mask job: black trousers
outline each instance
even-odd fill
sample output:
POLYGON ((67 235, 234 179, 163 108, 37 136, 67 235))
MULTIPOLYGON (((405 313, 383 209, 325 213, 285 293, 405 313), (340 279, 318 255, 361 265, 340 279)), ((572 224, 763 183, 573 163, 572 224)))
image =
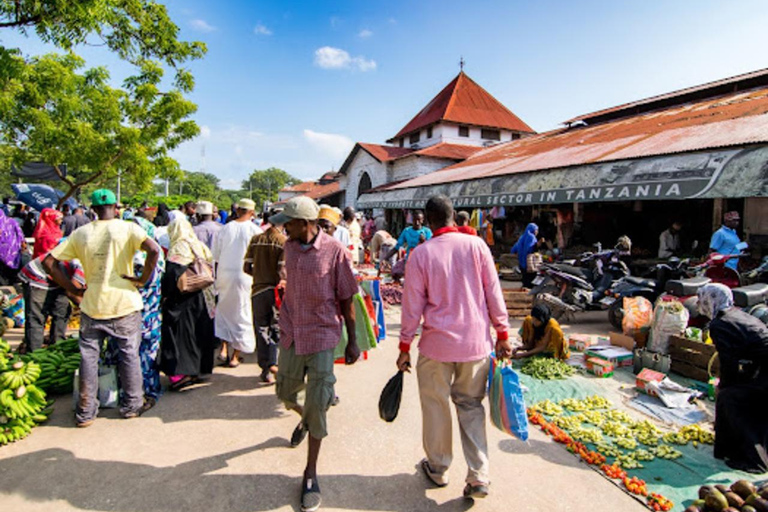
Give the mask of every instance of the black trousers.
POLYGON ((23 290, 25 305, 25 344, 29 352, 43 347, 45 326, 48 317, 51 317, 50 342, 52 343, 65 337, 67 326, 71 311, 71 306, 63 288, 43 289, 25 284, 23 290))
POLYGON ((253 321, 257 347, 257 361, 263 373, 268 371, 270 367, 277 365, 277 359, 279 339, 279 327, 274 312, 275 301, 274 288, 269 288, 253 296, 252 301, 253 321))

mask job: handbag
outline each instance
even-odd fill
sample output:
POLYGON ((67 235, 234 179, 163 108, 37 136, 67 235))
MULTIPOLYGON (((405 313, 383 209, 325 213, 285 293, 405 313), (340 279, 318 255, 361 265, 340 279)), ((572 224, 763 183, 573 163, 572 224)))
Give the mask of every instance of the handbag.
POLYGON ((210 286, 214 283, 214 276, 213 267, 211 263, 204 259, 199 257, 191 244, 190 247, 195 258, 192 262, 177 280, 177 286, 180 292, 185 293, 191 293, 199 291, 210 286))
POLYGON ((640 373, 645 367, 665 374, 669 373, 671 366, 671 356, 651 351, 644 348, 638 348, 633 351, 633 370, 634 374, 640 373))

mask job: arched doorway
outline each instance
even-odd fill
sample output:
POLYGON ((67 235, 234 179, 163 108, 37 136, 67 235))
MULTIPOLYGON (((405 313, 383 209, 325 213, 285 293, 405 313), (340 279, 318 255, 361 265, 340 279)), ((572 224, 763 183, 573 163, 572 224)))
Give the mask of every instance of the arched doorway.
POLYGON ((372 188, 372 184, 370 176, 367 172, 363 172, 358 185, 357 196, 358 198, 372 188))

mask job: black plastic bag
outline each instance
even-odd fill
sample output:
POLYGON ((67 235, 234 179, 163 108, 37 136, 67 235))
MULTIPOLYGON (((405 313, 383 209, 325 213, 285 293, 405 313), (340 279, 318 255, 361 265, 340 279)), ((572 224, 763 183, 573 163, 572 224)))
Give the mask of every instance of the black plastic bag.
POLYGON ((387 422, 393 422, 398 414, 402 395, 403 381, 403 372, 398 370, 398 373, 389 380, 382 391, 379 402, 379 412, 381 419, 387 422))

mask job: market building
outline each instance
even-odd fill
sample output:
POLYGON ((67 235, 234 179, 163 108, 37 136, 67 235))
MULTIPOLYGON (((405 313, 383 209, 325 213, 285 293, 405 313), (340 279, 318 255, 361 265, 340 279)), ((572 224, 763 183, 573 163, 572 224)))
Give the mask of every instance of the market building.
POLYGON ((405 210, 422 208, 430 196, 440 193, 451 197, 458 208, 479 209, 494 215, 493 229, 505 239, 514 238, 527 221, 538 220, 545 235, 565 246, 576 244, 609 243, 626 233, 650 256, 658 248, 658 235, 675 220, 682 220, 687 241, 697 240, 705 251, 712 231, 719 227, 723 211, 737 210, 741 215, 743 235, 762 256, 768 247, 768 70, 761 70, 617 106, 569 119, 562 128, 504 142, 476 152, 460 162, 407 180, 383 185, 356 198, 357 209, 386 209, 388 218, 395 223, 405 210))
POLYGON ((506 141, 516 140, 536 132, 462 71, 396 134, 385 145, 357 142, 340 169, 340 185, 344 193, 344 205, 355 207, 360 195, 379 187, 426 175, 466 159, 486 147, 506 141))
POLYGON ((326 173, 317 181, 308 181, 284 188, 278 191, 278 201, 272 205, 278 207, 294 197, 301 196, 307 196, 319 203, 328 204, 332 206, 340 207, 342 204, 343 193, 340 189, 339 178, 339 173, 331 171, 326 173))

